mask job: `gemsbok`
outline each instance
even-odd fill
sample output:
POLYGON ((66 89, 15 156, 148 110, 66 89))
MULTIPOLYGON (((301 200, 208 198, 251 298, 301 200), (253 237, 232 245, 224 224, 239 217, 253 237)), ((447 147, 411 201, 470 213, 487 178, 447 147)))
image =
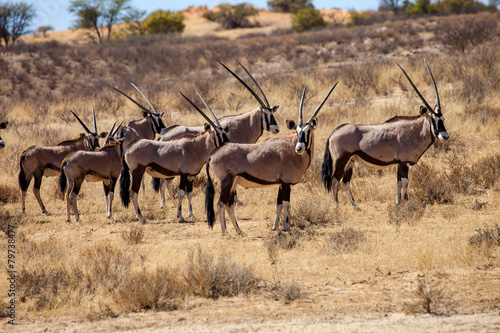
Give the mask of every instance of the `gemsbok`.
POLYGON ((162 120, 163 113, 159 113, 150 101, 141 90, 132 83, 131 84, 141 95, 145 99, 149 105, 151 107, 152 111, 148 109, 122 91, 115 87, 112 88, 127 98, 143 110, 143 119, 130 121, 126 126, 133 129, 139 134, 141 138, 148 139, 152 140, 155 139, 156 134, 160 134, 166 130, 166 128, 162 120))
POLYGON ((214 119, 212 122, 194 103, 181 93, 209 123, 205 125, 205 131, 197 134, 187 134, 175 140, 167 141, 139 140, 126 151, 123 156, 120 183, 120 194, 123 205, 127 207, 132 199, 136 215, 140 222, 146 223, 139 209, 137 195, 143 176, 145 172, 153 177, 162 178, 171 178, 175 176, 181 176, 178 195, 178 209, 177 216, 180 222, 185 222, 182 213, 182 198, 186 194, 188 202, 189 217, 194 217, 191 204, 191 199, 193 192, 193 179, 201 170, 209 154, 216 148, 228 141, 225 131, 220 124, 210 108, 208 108, 214 119))
POLYGON ((403 189, 403 197, 406 202, 408 198, 407 190, 409 166, 416 164, 424 153, 434 142, 436 138, 442 141, 448 140, 449 136, 445 128, 437 87, 433 76, 429 67, 424 59, 425 64, 433 85, 437 103, 434 109, 427 103, 410 78, 400 65, 396 63, 407 79, 425 106, 420 106, 419 116, 396 116, 381 124, 369 125, 344 124, 337 127, 330 135, 327 140, 322 167, 322 180, 325 187, 328 191, 332 191, 335 204, 338 208, 338 184, 342 180, 351 203, 356 210, 361 210, 355 202, 350 189, 350 182, 353 172, 353 167, 355 162, 369 169, 381 169, 396 164, 398 165, 397 176, 397 194, 396 203, 401 204, 401 189, 403 189))
MULTIPOLYGON (((247 69, 239 62, 238 63, 248 76, 258 90, 260 96, 246 83, 236 74, 221 62, 218 62, 249 91, 260 105, 256 108, 243 114, 220 117, 219 122, 224 128, 228 128, 227 136, 230 142, 235 143, 255 143, 262 135, 264 130, 268 131, 275 134, 279 132, 279 128, 274 115, 280 106, 276 105, 271 107, 265 95, 260 86, 247 69)), ((169 141, 180 137, 186 134, 196 134, 204 130, 204 126, 189 126, 175 125, 170 127, 158 137, 158 141, 169 141)), ((161 200, 160 205, 162 209, 165 205, 165 188, 168 189, 170 197, 174 200, 172 182, 173 178, 164 178, 160 180, 155 179, 153 184, 156 191, 160 191, 161 200)))
POLYGON ((303 123, 302 112, 306 90, 305 87, 303 92, 299 107, 298 125, 292 120, 287 120, 287 127, 297 133, 285 135, 274 136, 262 142, 251 144, 242 144, 228 143, 214 151, 210 156, 206 165, 207 178, 206 197, 205 203, 209 227, 213 228, 215 218, 214 203, 215 190, 210 174, 210 168, 219 180, 221 191, 218 203, 218 211, 223 236, 226 234, 225 210, 227 210, 235 230, 239 235, 243 234, 237 223, 234 212, 234 195, 237 184, 247 188, 255 188, 267 186, 278 185, 277 210, 273 230, 278 230, 281 212, 284 211, 284 230, 290 232, 288 224, 291 186, 299 183, 312 161, 314 153, 314 131, 318 124, 316 117, 333 90, 337 86, 338 81, 330 90, 324 99, 311 116, 307 122, 303 123))
POLYGON ((74 139, 61 142, 56 146, 43 147, 39 146, 32 146, 23 151, 20 158, 20 170, 18 178, 19 187, 21 191, 22 205, 22 212, 25 212, 25 203, 27 191, 32 178, 34 178, 33 192, 39 204, 43 214, 49 214, 41 200, 40 191, 43 176, 48 177, 58 176, 60 173, 60 169, 63 159, 72 152, 80 150, 87 150, 91 151, 99 149, 99 138, 105 138, 108 132, 103 132, 98 135, 95 112, 93 108, 92 112, 93 122, 93 131, 90 131, 80 118, 72 111, 73 114, 84 129, 86 133, 81 133, 79 137, 74 139))
MULTIPOLYGON (((1 122, 0 125, 0 129, 5 129, 7 127, 8 123, 9 122, 1 122)), ((0 149, 5 147, 5 143, 4 141, 0 136, 0 149)))
POLYGON ((135 130, 125 127, 124 130, 128 130, 132 135, 124 135, 122 130, 121 136, 115 139, 114 138, 120 128, 121 124, 115 129, 116 122, 110 131, 102 148, 96 151, 80 151, 74 152, 66 156, 62 163, 59 181, 59 188, 62 193, 66 192, 65 196, 67 204, 67 222, 70 222, 71 213, 73 210, 77 223, 80 219, 77 207, 77 197, 82 185, 83 181, 94 182, 102 181, 103 185, 106 202, 106 217, 112 219, 112 204, 114 196, 114 191, 117 180, 120 175, 122 156, 123 151, 127 149, 129 145, 138 140, 139 136, 135 130))

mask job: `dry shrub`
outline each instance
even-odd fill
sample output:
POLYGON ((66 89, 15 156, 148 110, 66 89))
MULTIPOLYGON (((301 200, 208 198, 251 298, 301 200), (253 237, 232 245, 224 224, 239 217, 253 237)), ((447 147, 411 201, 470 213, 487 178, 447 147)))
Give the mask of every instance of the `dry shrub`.
POLYGON ((11 203, 15 203, 19 201, 19 191, 18 187, 13 185, 2 183, 0 183, 0 203, 7 204, 11 203))
POLYGON ((474 193, 473 185, 477 184, 478 175, 472 172, 472 169, 470 165, 470 157, 462 150, 454 149, 448 153, 447 158, 450 170, 446 178, 449 184, 455 192, 466 194, 470 194, 474 193))
POLYGON ((115 290, 123 281, 129 273, 134 259, 124 251, 108 242, 101 242, 82 250, 80 257, 84 264, 82 268, 83 279, 85 283, 88 292, 93 294, 101 290, 106 293, 115 290))
POLYGON ((486 248, 488 249, 494 246, 500 246, 500 227, 497 223, 493 226, 484 225, 484 228, 479 228, 475 230, 477 233, 469 238, 469 244, 478 247, 486 248))
POLYGON ((266 239, 264 243, 270 254, 276 250, 273 249, 278 249, 291 250, 297 246, 299 237, 298 234, 280 233, 274 233, 266 239))
POLYGON ((129 229, 122 232, 122 237, 124 241, 131 245, 138 244, 143 240, 144 236, 144 230, 142 225, 134 224, 132 225, 131 225, 129 229))
POLYGON ((2 210, 4 209, 0 210, 0 230, 5 233, 8 237, 9 231, 9 229, 11 233, 13 230, 16 234, 18 225, 22 222, 22 216, 20 215, 13 215, 7 210, 2 210))
POLYGON ((189 255, 184 275, 184 280, 188 291, 196 295, 214 299, 223 296, 231 297, 240 294, 247 294, 256 290, 259 282, 252 269, 233 262, 231 256, 227 255, 222 255, 216 259, 211 255, 205 252, 199 247, 195 251, 193 250, 189 255))
POLYGON ((446 304, 442 290, 440 288, 431 286, 425 279, 420 279, 418 282, 417 288, 414 293, 417 299, 411 303, 405 303, 405 312, 409 314, 422 313, 435 314, 439 313, 436 311, 442 312, 443 308, 446 304))
POLYGON ((414 200, 409 200, 408 202, 398 205, 389 205, 387 209, 388 214, 389 222, 399 227, 402 223, 413 224, 422 218, 425 210, 425 205, 421 202, 414 200))
POLYGON ((447 48, 454 51, 464 52, 468 49, 481 44, 493 38, 497 30, 497 21, 492 17, 486 17, 473 17, 462 19, 458 18, 454 18, 443 23, 436 31, 439 41, 447 48))
POLYGON ((360 243, 365 242, 366 238, 363 232, 356 230, 352 228, 343 228, 342 230, 331 235, 327 238, 326 243, 326 249, 329 254, 351 253, 358 249, 360 243))
POLYGON ((177 309, 177 303, 180 297, 182 297, 184 292, 182 285, 176 276, 176 272, 172 272, 165 268, 158 268, 152 272, 142 270, 140 271, 131 273, 117 289, 113 297, 114 301, 118 304, 122 305, 127 310, 131 311, 154 310, 173 310, 177 309))
POLYGON ((490 188, 494 186, 498 182, 500 173, 500 155, 486 157, 475 163, 472 167, 472 173, 477 176, 477 184, 484 188, 490 188))
POLYGON ((411 171, 410 185, 413 190, 413 195, 416 200, 424 203, 437 204, 451 204, 453 201, 453 194, 452 187, 446 177, 421 160, 411 171))
POLYGON ((301 298, 302 294, 299 286, 294 282, 290 284, 286 284, 284 285, 278 281, 278 282, 273 285, 270 289, 270 294, 271 298, 277 301, 282 301, 286 304, 290 304, 293 301, 301 298))

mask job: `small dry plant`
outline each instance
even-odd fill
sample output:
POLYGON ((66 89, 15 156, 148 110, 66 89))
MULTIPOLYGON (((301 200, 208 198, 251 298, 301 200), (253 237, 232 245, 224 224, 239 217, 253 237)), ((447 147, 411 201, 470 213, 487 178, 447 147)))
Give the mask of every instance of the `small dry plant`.
POLYGON ((356 230, 352 228, 343 228, 342 230, 331 235, 327 238, 326 243, 326 249, 329 254, 351 253, 358 249, 360 243, 366 242, 366 238, 363 232, 356 230))
POLYGON ((437 204, 449 204, 453 203, 453 196, 452 185, 450 185, 449 180, 442 174, 423 161, 420 161, 411 171, 411 179, 410 177, 411 184, 414 184, 413 189, 413 195, 416 200, 424 203, 437 204))
POLYGON ((184 274, 184 281, 187 291, 193 294, 208 298, 216 299, 222 296, 232 297, 241 294, 247 294, 256 291, 260 280, 256 277, 254 272, 251 268, 235 263, 229 255, 221 255, 216 259, 211 255, 205 252, 198 246, 197 249, 192 251, 189 255, 184 274))
POLYGON ((396 205, 389 205, 387 209, 388 215, 389 223, 396 225, 398 227, 403 223, 414 224, 423 217, 425 209, 425 205, 418 201, 414 200, 410 200, 407 202, 402 204, 396 205))
POLYGON ((19 201, 19 190, 17 186, 15 186, 3 183, 0 183, 0 203, 7 204, 11 203, 15 203, 19 201))
POLYGON ((289 304, 293 301, 301 298, 302 294, 301 290, 298 284, 294 282, 287 284, 282 284, 279 280, 274 283, 270 289, 270 297, 276 301, 283 301, 284 304, 289 304))
POLYGON ((124 241, 131 245, 139 244, 144 238, 144 230, 142 225, 134 224, 132 225, 131 225, 129 229, 122 232, 122 237, 124 241))
POLYGON ((475 230, 477 234, 475 234, 469 238, 469 244, 484 251, 484 253, 489 257, 494 248, 500 246, 500 227, 496 222, 494 226, 490 226, 485 224, 483 228, 479 228, 475 230))
POLYGON ((178 306, 178 301, 184 296, 185 291, 175 271, 171 271, 166 268, 161 267, 151 272, 142 270, 129 274, 123 282, 117 289, 113 297, 114 301, 122 306, 127 311, 158 310, 175 310, 178 306))
POLYGON ((443 293, 441 289, 437 287, 433 287, 424 279, 420 279, 418 282, 417 288, 414 293, 417 299, 413 302, 409 303, 405 303, 405 313, 421 313, 436 314, 442 307, 445 303, 444 297, 443 293))

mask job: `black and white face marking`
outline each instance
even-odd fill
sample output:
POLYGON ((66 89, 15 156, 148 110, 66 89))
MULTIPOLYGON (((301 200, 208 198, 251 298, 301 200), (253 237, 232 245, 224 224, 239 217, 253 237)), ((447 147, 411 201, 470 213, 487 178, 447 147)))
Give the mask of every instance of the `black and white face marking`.
POLYGON ((0 149, 5 147, 5 143, 1 137, 0 138, 0 149))
POLYGON ((432 113, 431 111, 431 118, 430 116, 432 130, 434 135, 441 141, 443 142, 448 140, 449 139, 449 135, 444 125, 444 118, 442 114, 440 113, 432 113))
POLYGON ((100 148, 99 139, 99 135, 96 133, 88 133, 87 137, 89 146, 89 149, 92 151, 96 151, 100 148))
POLYGON ((158 134, 163 134, 161 133, 167 129, 162 121, 163 112, 162 114, 158 113, 156 114, 151 114, 151 118, 153 123, 153 127, 154 131, 158 134))
POLYGON ((295 129, 297 133, 297 143, 295 149, 296 153, 301 154, 310 148, 311 142, 311 136, 312 132, 317 126, 317 119, 313 118, 310 123, 305 124, 297 126, 294 121, 287 121, 287 125, 289 129, 295 129))
POLYGON ((262 120, 263 122, 263 128, 266 130, 271 132, 275 134, 280 132, 279 131, 279 127, 275 119, 274 114, 277 110, 279 106, 276 106, 268 108, 266 107, 261 107, 261 111, 265 114, 262 120))

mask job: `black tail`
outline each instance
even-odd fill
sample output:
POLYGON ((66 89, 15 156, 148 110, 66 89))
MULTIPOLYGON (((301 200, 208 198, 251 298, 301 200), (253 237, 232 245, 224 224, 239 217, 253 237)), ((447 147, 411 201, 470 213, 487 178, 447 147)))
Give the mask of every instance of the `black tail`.
POLYGON ((207 161, 206 166, 207 181, 206 190, 205 207, 207 214, 207 221, 210 228, 213 229, 214 221, 215 221, 214 200, 215 192, 214 185, 211 179, 209 171, 209 161, 207 161))
POLYGON ((59 190, 63 193, 65 192, 67 185, 67 178, 65 174, 65 167, 66 163, 65 161, 61 167, 61 173, 59 177, 59 190))
POLYGON ((124 207, 128 208, 130 201, 130 193, 131 179, 129 167, 126 162, 125 157, 124 155, 122 159, 122 164, 120 180, 120 195, 122 203, 124 207))
POLYGON ((159 178, 153 177, 152 180, 153 190, 154 188, 155 193, 158 193, 160 191, 161 183, 161 179, 159 178))
POLYGON ((24 171, 23 162, 25 158, 24 154, 23 154, 20 159, 20 164, 19 162, 20 170, 18 180, 19 187, 23 192, 27 191, 27 189, 29 185, 27 181, 26 180, 26 175, 24 171))
POLYGON ((330 192, 331 190, 333 174, 333 163, 329 147, 329 138, 326 143, 326 149, 325 147, 324 157, 321 170, 322 176, 322 181, 327 191, 330 192))

